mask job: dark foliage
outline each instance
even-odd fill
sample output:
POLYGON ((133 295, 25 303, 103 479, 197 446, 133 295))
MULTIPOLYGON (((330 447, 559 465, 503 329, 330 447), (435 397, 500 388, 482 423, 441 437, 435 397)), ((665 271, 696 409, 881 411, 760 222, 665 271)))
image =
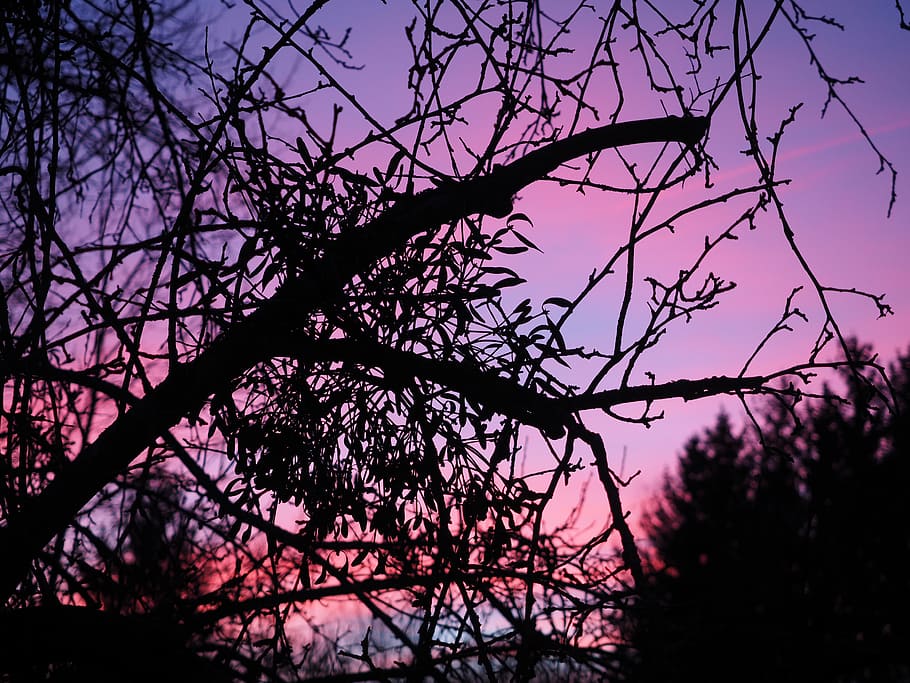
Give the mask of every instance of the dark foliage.
POLYGON ((708 680, 891 681, 910 680, 910 582, 910 452, 907 439, 910 404, 910 354, 895 362, 890 376, 894 393, 879 383, 864 382, 849 372, 825 391, 825 398, 799 406, 796 424, 788 411, 770 409, 763 417, 761 444, 748 433, 737 434, 724 414, 702 436, 692 438, 646 521, 650 564, 646 594, 629 609, 624 630, 637 655, 633 679, 671 681, 708 680))
MULTIPOLYGON (((615 609, 643 574, 598 419, 651 424, 665 401, 728 394, 799 401, 827 343, 844 345, 828 299, 848 291, 818 279, 797 246, 782 194, 788 181, 778 163, 798 107, 758 124, 765 89, 757 61, 781 34, 803 49, 805 73, 858 122, 839 93, 851 80, 828 76, 811 39, 816 30, 837 30, 836 20, 808 15, 796 0, 758 5, 737 0, 675 4, 526 0, 301 1, 49 0, 1 3, 0 37, 0 676, 17 679, 296 681, 307 677, 331 680, 600 680, 617 677, 615 609), (735 288, 732 248, 760 222, 784 236, 783 258, 797 265, 793 291, 731 365, 655 375, 654 355, 679 325, 705 316, 735 288), (532 301, 520 271, 537 247, 520 195, 546 183, 578 202, 594 194, 622 206, 622 223, 598 217, 611 244, 577 280, 532 301), (813 312, 805 354, 757 375, 753 362, 771 338, 810 316, 794 305, 801 286, 811 294, 813 312), (555 505, 560 488, 589 465, 596 474, 601 526, 591 528, 555 505), (588 311, 603 309, 604 339, 577 338, 588 311), (670 252, 675 262, 657 273, 653 258, 670 252), (740 166, 747 156, 750 176, 713 172, 740 166)), ((859 123, 864 138, 894 191, 894 169, 859 123)), ((881 316, 890 312, 881 295, 849 289, 881 316)), ((852 366, 875 368, 874 358, 851 357, 852 366)))

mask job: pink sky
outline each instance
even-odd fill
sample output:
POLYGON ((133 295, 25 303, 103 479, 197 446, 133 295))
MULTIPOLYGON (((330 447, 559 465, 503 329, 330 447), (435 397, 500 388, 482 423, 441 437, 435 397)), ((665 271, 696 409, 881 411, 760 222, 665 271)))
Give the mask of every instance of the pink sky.
MULTIPOLYGON (((885 293, 895 315, 879 321, 872 303, 842 296, 831 297, 843 332, 873 343, 887 361, 910 342, 910 293, 907 264, 910 246, 910 91, 904 84, 910 59, 910 36, 900 30, 893 2, 861 3, 841 0, 808 6, 843 20, 847 32, 821 31, 813 43, 834 76, 860 75, 865 81, 842 92, 881 150, 898 167, 897 204, 888 220, 889 178, 878 174, 876 158, 843 112, 833 105, 823 121, 818 117, 825 95, 802 47, 786 29, 773 34, 758 63, 762 72, 760 121, 769 135, 792 104, 806 102, 785 140, 780 166, 793 183, 781 191, 800 248, 825 284, 885 293)), ((760 217, 758 229, 731 243, 709 265, 722 277, 740 284, 719 306, 688 325, 677 325, 632 377, 633 384, 645 382, 644 369, 656 372, 659 381, 709 374, 736 374, 758 340, 775 322, 792 287, 808 284, 783 240, 780 226, 768 217, 760 217)), ((611 196, 590 192, 584 198, 571 190, 538 183, 524 191, 516 209, 530 215, 535 225, 527 233, 544 251, 510 259, 510 263, 529 283, 510 294, 517 299, 530 296, 539 302, 554 294, 571 298, 617 245, 628 225, 628 207, 611 196)), ((381 122, 389 122, 406 110, 405 71, 409 56, 396 3, 358 2, 355 15, 351 3, 330 4, 311 24, 322 24, 338 35, 351 24, 352 63, 365 65, 363 70, 340 72, 343 81, 381 122)), ((626 494, 626 505, 633 504, 653 489, 688 437, 712 422, 722 405, 738 420, 743 412, 736 402, 715 399, 686 404, 675 400, 664 405, 667 417, 649 430, 592 416, 591 423, 602 431, 617 470, 623 449, 627 452, 626 474, 640 468, 644 473, 626 494)), ((756 173, 737 152, 746 145, 728 107, 713 120, 711 150, 722 167, 714 177, 719 187, 741 185, 756 181, 756 173)), ((815 294, 807 288, 796 302, 812 319, 769 346, 753 368, 758 372, 804 360, 819 330, 819 310, 815 294)), ((720 225, 704 218, 685 227, 676 238, 656 240, 642 256, 649 269, 673 273, 694 257, 705 236, 715 234, 720 225)), ((571 327, 572 343, 605 348, 612 340, 618 289, 608 284, 588 302, 571 327)), ((456 132, 467 139, 485 134, 483 105, 469 112, 472 126, 456 132)), ((352 116, 345 120, 352 139, 370 127, 352 116)), ((696 179, 677 200, 703 196, 704 189, 696 179)), ((643 96, 638 115, 661 115, 643 96)), ((528 445, 533 458, 541 448, 532 435, 528 445)), ((591 37, 579 32, 580 44, 591 37)), ((319 115, 315 98, 311 115, 319 115)), ((465 71, 466 84, 475 74, 465 71)))

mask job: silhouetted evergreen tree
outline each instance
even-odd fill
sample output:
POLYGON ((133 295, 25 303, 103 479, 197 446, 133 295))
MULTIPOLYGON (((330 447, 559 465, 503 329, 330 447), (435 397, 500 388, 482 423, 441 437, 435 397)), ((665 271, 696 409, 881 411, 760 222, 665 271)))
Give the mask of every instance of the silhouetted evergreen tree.
POLYGON ((796 425, 785 409, 771 409, 762 417, 764 446, 745 433, 737 433, 724 413, 703 435, 689 440, 675 474, 665 479, 663 490, 644 521, 650 545, 648 592, 627 609, 623 630, 635 655, 629 670, 629 680, 689 681, 730 680, 766 681, 779 680, 860 681, 910 680, 910 614, 910 532, 907 525, 910 515, 907 410, 910 400, 910 358, 907 354, 894 365, 891 375, 897 411, 885 409, 885 388, 845 373, 840 391, 827 386, 824 400, 798 408, 796 425))

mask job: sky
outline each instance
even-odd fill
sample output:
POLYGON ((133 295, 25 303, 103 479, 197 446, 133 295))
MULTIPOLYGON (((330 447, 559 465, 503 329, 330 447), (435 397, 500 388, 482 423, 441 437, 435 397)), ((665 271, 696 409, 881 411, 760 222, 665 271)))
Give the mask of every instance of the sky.
MULTIPOLYGON (((832 305, 843 333, 873 344, 886 362, 910 345, 910 91, 900 75, 910 64, 910 33, 899 30, 893 3, 824 2, 825 12, 844 20, 845 33, 816 38, 830 74, 859 76, 866 82, 845 88, 845 97, 879 148, 898 169, 897 202, 888 218, 890 181, 854 124, 834 105, 820 118, 825 92, 814 78, 807 57, 787 34, 776 36, 765 67, 762 95, 767 111, 778 114, 799 101, 804 102, 782 153, 782 175, 793 180, 781 193, 800 247, 819 278, 830 286, 855 287, 877 294, 884 293, 895 314, 882 319, 872 302, 845 295, 832 296, 832 305)), ((656 351, 650 367, 664 380, 713 374, 736 374, 753 346, 777 319, 791 287, 808 284, 785 246, 780 226, 760 218, 756 230, 731 243, 711 267, 739 285, 718 307, 692 323, 673 330, 656 351)), ((534 237, 545 255, 531 255, 534 283, 542 296, 552 287, 574 282, 579 287, 611 245, 610 225, 623 225, 623 208, 599 198, 581 201, 573 192, 550 187, 529 190, 519 208, 535 219, 534 237)), ((659 486, 664 472, 673 467, 686 439, 712 423, 719 410, 727 411, 737 424, 745 423, 741 405, 731 398, 716 398, 693 402, 671 401, 664 406, 666 417, 648 429, 595 418, 591 423, 601 429, 615 469, 628 476, 638 470, 642 472, 625 493, 624 501, 634 512, 659 486)), ((794 326, 794 333, 775 338, 752 369, 766 372, 804 358, 819 330, 819 309, 816 296, 806 287, 795 301, 810 316, 809 323, 794 326)), ((598 339, 612 339, 613 316, 599 312, 611 309, 609 297, 593 300, 577 331, 596 345, 598 339)), ((715 179, 740 185, 756 180, 753 166, 730 155, 715 179)), ((678 267, 678 245, 666 243, 666 252, 653 255, 655 267, 678 267)), ((712 233, 712 225, 694 227, 696 241, 712 233)), ((565 491, 567 504, 574 502, 574 491, 565 491)))
MULTIPOLYGON (((836 294, 830 300, 843 333, 873 344, 886 362, 910 344, 910 293, 907 260, 910 250, 910 90, 904 85, 910 60, 910 31, 901 31, 893 1, 828 0, 804 3, 807 9, 839 18, 846 31, 820 30, 812 42, 832 76, 860 76, 864 82, 844 88, 843 95, 878 147, 898 170, 897 202, 887 218, 890 187, 888 173, 878 174, 878 159, 848 116, 834 103, 821 119, 825 93, 803 47, 788 30, 773 33, 759 58, 760 121, 769 135, 794 104, 804 103, 786 137, 780 159, 781 175, 793 181, 780 191, 799 246, 818 277, 828 285, 884 293, 895 314, 881 320, 870 301, 836 294)), ((690 323, 677 326, 632 376, 632 383, 645 383, 644 370, 654 371, 659 381, 718 374, 736 374, 755 345, 777 320, 789 291, 807 283, 774 220, 760 215, 757 229, 726 245, 708 267, 739 286, 718 307, 690 323)), ((510 259, 507 263, 529 281, 508 296, 541 300, 551 296, 570 297, 584 285, 589 274, 608 258, 629 223, 629 206, 609 195, 589 192, 583 197, 570 188, 538 183, 520 193, 515 209, 529 215, 534 223, 527 233, 542 250, 510 259)), ((402 35, 403 2, 332 2, 311 21, 338 36, 350 25, 350 60, 364 68, 341 73, 344 82, 381 122, 394 120, 407 100, 406 83, 409 48, 402 35)), ((654 491, 689 437, 711 423, 719 410, 726 410, 737 423, 744 419, 740 405, 728 399, 709 399, 687 404, 672 400, 664 406, 666 417, 648 429, 590 415, 590 425, 602 432, 615 469, 625 475, 642 472, 625 493, 625 503, 634 510, 654 491)), ((769 371, 805 359, 819 331, 819 307, 816 295, 806 287, 795 302, 811 319, 772 341, 756 361, 753 371, 769 371)), ((745 144, 729 111, 720 111, 712 125, 712 151, 721 166, 715 174, 717 185, 739 186, 756 181, 755 168, 738 152, 745 144)), ((694 255, 706 236, 717 234, 723 215, 707 216, 679 231, 682 235, 660 240, 642 257, 646 271, 673 273, 694 255)), ((570 328, 573 343, 604 347, 612 340, 618 289, 610 283, 589 300, 570 328)), ((472 127, 457 131, 467 138, 483 129, 483 120, 493 110, 481 106, 470 115, 472 127)), ((695 181, 683 188, 674 201, 680 202, 703 196, 704 186, 695 181)), ((345 124, 352 139, 369 126, 349 117, 345 124)), ((530 434, 527 447, 532 458, 544 447, 530 434)), ((327 104, 311 99, 306 103, 316 118, 327 104)), ((477 75, 466 69, 462 75, 466 90, 477 75)), ((281 66, 292 74, 300 65, 291 58, 281 66)), ((564 501, 575 502, 577 489, 563 491, 564 501)), ((577 36, 580 44, 591 38, 583 29, 577 36)), ((644 106, 643 115, 660 115, 644 106)))
MULTIPOLYGON (((765 97, 781 108, 805 101, 783 156, 784 174, 794 181, 781 192, 800 246, 819 278, 833 286, 856 287, 878 294, 884 293, 895 314, 881 320, 870 302, 846 296, 833 297, 834 310, 844 333, 873 344, 887 361, 910 345, 910 187, 910 93, 900 76, 910 64, 910 33, 898 29, 893 3, 826 2, 824 12, 842 18, 847 30, 816 48, 824 54, 831 74, 858 75, 866 82, 845 89, 845 97, 884 154, 898 167, 897 202, 888 219, 889 178, 877 173, 878 161, 845 114, 832 105, 823 121, 819 117, 825 94, 808 73, 805 55, 793 54, 791 41, 782 39, 769 53, 778 57, 779 64, 769 64, 765 97), (840 48, 833 39, 845 39, 840 48)), ((685 356, 703 354, 724 362, 735 372, 738 357, 727 358, 742 339, 755 339, 755 334, 772 323, 790 286, 801 283, 792 258, 783 248, 779 227, 760 225, 754 236, 735 244, 736 250, 725 258, 726 272, 741 285, 737 294, 692 328, 692 341, 681 341, 681 353, 672 348, 666 360, 699 366, 699 361, 685 356)), ((742 407, 730 400, 712 400, 689 405, 668 406, 666 420, 647 431, 612 427, 613 452, 627 448, 628 469, 643 469, 642 479, 626 500, 634 504, 658 485, 661 470, 671 466, 685 439, 701 425, 708 425, 721 407, 741 421, 742 407)), ((817 330, 818 312, 812 293, 804 290, 796 303, 810 312, 810 321, 769 349, 764 368, 769 369, 800 357, 817 330)), ((722 170, 726 174, 743 174, 745 183, 753 171, 743 164, 722 170)))

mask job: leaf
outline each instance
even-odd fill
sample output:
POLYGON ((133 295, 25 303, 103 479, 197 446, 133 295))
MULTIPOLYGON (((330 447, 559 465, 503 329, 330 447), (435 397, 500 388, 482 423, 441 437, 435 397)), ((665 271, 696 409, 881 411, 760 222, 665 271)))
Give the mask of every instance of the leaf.
POLYGON ((514 277, 518 277, 517 273, 513 270, 507 267, 501 266, 491 266, 482 268, 485 274, 504 274, 509 275, 514 277))
POLYGON ((385 176, 386 182, 392 177, 402 159, 405 157, 405 149, 399 149, 391 158, 388 165, 385 176))
POLYGON ((300 154, 301 158, 306 166, 311 167, 312 165, 312 159, 306 146, 302 138, 298 136, 296 139, 297 151, 300 154))
POLYGON ((253 238, 246 239, 239 252, 237 261, 241 264, 246 264, 254 255, 257 243, 257 240, 254 236, 253 238))
POLYGON ((517 231, 513 231, 514 236, 521 242, 529 248, 533 249, 543 254, 543 251, 538 247, 533 242, 517 231))
POLYGON ((520 285, 525 283, 526 279, 516 276, 507 277, 499 281, 493 285, 494 289, 498 289, 499 290, 520 285))
POLYGON ((491 243, 498 243, 504 235, 512 230, 509 226, 501 228, 494 232, 490 239, 491 243))
POLYGON ((564 308, 571 308, 573 304, 568 300, 562 297, 555 296, 547 299, 543 302, 543 306, 549 305, 553 305, 558 306, 564 308))
POLYGON ((514 307, 513 313, 526 314, 530 312, 532 308, 530 298, 526 298, 514 307))
POLYGON ((507 224, 510 228, 513 222, 525 222, 532 226, 533 226, 533 223, 529 217, 526 214, 518 212, 510 215, 507 219, 507 224))
POLYGON ((263 272, 262 278, 261 282, 262 286, 267 286, 281 270, 282 266, 279 261, 273 261, 267 265, 263 272))

